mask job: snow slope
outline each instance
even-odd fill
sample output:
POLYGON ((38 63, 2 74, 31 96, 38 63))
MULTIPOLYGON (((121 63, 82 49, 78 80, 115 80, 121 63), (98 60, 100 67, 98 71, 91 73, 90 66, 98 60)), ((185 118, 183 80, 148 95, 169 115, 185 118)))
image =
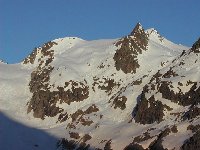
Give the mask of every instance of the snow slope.
POLYGON ((189 94, 190 98, 193 103, 187 102, 181 102, 186 99, 183 95, 189 91, 192 87, 198 89, 199 85, 199 67, 198 46, 190 48, 180 45, 175 44, 161 36, 154 28, 145 31, 141 25, 137 24, 131 34, 119 39, 111 39, 88 41, 75 37, 69 37, 56 39, 47 43, 42 46, 37 48, 22 62, 18 64, 8 64, 0 63, 0 107, 2 124, 0 124, 0 138, 1 139, 0 149, 13 149, 14 147, 18 149, 71 149, 82 148, 91 149, 108 149, 109 147, 115 150, 128 149, 136 147, 153 149, 161 145, 162 148, 173 149, 179 149, 191 137, 198 132, 187 129, 189 125, 197 126, 199 123, 198 115, 199 110, 198 99, 194 94, 189 94), (177 99, 176 93, 180 93, 181 89, 181 100, 177 99), (191 114, 192 108, 197 114, 191 114), (178 138, 179 140, 173 141, 178 138))

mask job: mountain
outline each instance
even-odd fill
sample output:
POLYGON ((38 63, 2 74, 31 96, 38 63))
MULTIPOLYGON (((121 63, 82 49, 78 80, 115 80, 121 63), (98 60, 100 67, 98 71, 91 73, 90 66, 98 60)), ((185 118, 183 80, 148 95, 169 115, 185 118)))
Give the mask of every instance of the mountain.
POLYGON ((6 63, 7 65, 7 63, 0 59, 0 63, 4 63, 5 64, 6 63))
POLYGON ((196 41, 191 48, 173 43, 162 36, 153 28, 145 30, 139 22, 129 35, 116 39, 111 39, 88 41, 75 37, 69 37, 61 38, 50 41, 39 47, 34 49, 32 53, 21 62, 17 64, 8 64, 0 63, 0 117, 2 121, 0 125, 0 140, 0 149, 39 149, 43 150, 64 149, 75 149, 134 150, 177 150, 200 149, 200 103, 200 84, 199 71, 200 61, 199 57, 200 51, 200 39, 196 41))

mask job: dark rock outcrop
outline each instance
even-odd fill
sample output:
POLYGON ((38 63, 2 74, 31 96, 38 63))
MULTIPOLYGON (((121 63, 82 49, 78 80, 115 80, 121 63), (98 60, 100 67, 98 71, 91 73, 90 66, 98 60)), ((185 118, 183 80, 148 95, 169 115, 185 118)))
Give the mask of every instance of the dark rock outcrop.
POLYGON ((63 122, 67 120, 68 118, 68 113, 66 111, 65 113, 61 113, 58 118, 59 123, 60 122, 63 122))
POLYGON ((164 148, 163 147, 162 142, 164 137, 168 136, 171 132, 176 133, 178 132, 177 128, 174 124, 174 126, 170 127, 172 128, 168 127, 166 128, 157 135, 151 136, 150 135, 148 131, 153 130, 154 130, 153 128, 148 130, 140 136, 135 137, 132 143, 131 143, 127 146, 126 146, 124 150, 169 150, 164 148), (150 139, 154 137, 156 137, 156 139, 152 142, 150 144, 147 149, 145 149, 138 143, 141 143, 142 142, 150 139))
MULTIPOLYGON (((50 41, 46 43, 41 47, 37 48, 35 48, 31 54, 26 58, 24 59, 23 64, 29 64, 27 63, 34 64, 36 57, 39 52, 41 52, 42 56, 42 57, 51 56, 51 58, 53 54, 53 50, 49 50, 55 45, 57 45, 57 43, 55 42, 50 41)), ((39 58, 40 60, 42 59, 40 58, 39 58)))
MULTIPOLYGON (((88 87, 81 83, 82 87, 75 87, 74 83, 76 82, 72 81, 71 83, 72 89, 69 89, 65 91, 63 87, 58 87, 58 90, 54 91, 50 91, 48 88, 49 86, 48 81, 45 85, 45 82, 39 82, 39 83, 35 80, 36 85, 33 86, 35 86, 37 90, 31 90, 32 88, 29 90, 32 91, 33 95, 29 103, 28 110, 29 113, 32 109, 34 117, 44 119, 45 117, 46 116, 53 117, 62 112, 63 112, 63 109, 56 106, 57 103, 66 103, 70 105, 71 102, 77 102, 82 101, 88 97, 89 93, 88 87)), ((59 118, 61 117, 60 115, 59 118)))
POLYGON ((199 124, 195 125, 192 125, 192 124, 188 126, 187 129, 188 130, 190 130, 194 133, 198 131, 199 130, 200 132, 200 125, 199 124))
MULTIPOLYGON (((150 81, 146 86, 149 87, 146 89, 146 93, 150 92, 149 91, 153 92, 158 92, 162 94, 162 98, 168 99, 169 100, 173 102, 183 106, 196 105, 200 103, 200 87, 197 87, 197 82, 187 81, 186 86, 192 85, 188 91, 184 93, 180 90, 182 89, 178 87, 179 91, 177 92, 176 92, 172 89, 174 88, 173 85, 172 81, 166 81, 165 78, 177 77, 179 76, 176 72, 172 70, 172 67, 170 67, 170 69, 164 73, 163 74, 159 71, 154 75, 153 76, 150 81)), ((177 83, 181 88, 183 86, 183 82, 182 84, 179 80, 177 83)))
POLYGON ((163 147, 162 143, 164 136, 165 138, 168 134, 169 136, 169 133, 172 131, 168 128, 167 128, 159 134, 156 140, 151 143, 149 147, 149 150, 168 150, 164 148, 163 147))
POLYGON ((184 142, 184 143, 181 148, 181 150, 196 150, 200 149, 200 131, 198 130, 194 135, 184 142))
POLYGON ((178 93, 176 93, 172 90, 169 87, 170 83, 166 81, 162 81, 161 83, 160 81, 160 86, 158 88, 160 89, 158 89, 160 93, 161 93, 163 98, 170 100, 173 102, 177 103, 183 106, 194 105, 199 103, 200 101, 200 86, 198 89, 197 87, 197 83, 194 83, 193 85, 188 92, 184 93, 183 94, 180 90, 178 93))
POLYGON ((155 100, 154 96, 152 96, 147 100, 144 93, 146 92, 144 90, 141 96, 141 99, 136 106, 133 113, 134 115, 135 122, 143 124, 150 124, 156 122, 161 122, 163 120, 164 112, 163 112, 166 107, 166 106, 161 103, 163 102, 157 101, 155 100))
POLYGON ((114 108, 116 109, 117 108, 121 108, 119 109, 124 110, 126 108, 126 104, 127 98, 124 96, 120 97, 116 97, 113 102, 114 108))
POLYGON ((80 137, 78 133, 74 132, 69 132, 70 138, 77 139, 81 138, 80 137))
POLYGON ((77 110, 77 111, 70 115, 72 119, 72 120, 68 125, 67 127, 71 129, 71 128, 75 129, 78 124, 80 124, 84 126, 89 126, 93 123, 95 123, 88 117, 86 116, 88 115, 99 111, 99 108, 95 105, 93 104, 84 111, 80 109, 77 110))
POLYGON ((173 71, 171 67, 163 76, 164 78, 168 78, 178 76, 178 74, 173 71))
POLYGON ((192 52, 196 53, 200 53, 200 37, 193 45, 191 49, 192 52))
POLYGON ((138 62, 137 56, 142 53, 143 50, 147 50, 148 41, 148 37, 145 32, 141 25, 138 23, 134 29, 131 33, 131 34, 121 39, 117 42, 114 44, 118 47, 119 47, 116 51, 116 52, 113 58, 115 62, 115 66, 117 70, 121 70, 120 69, 125 73, 136 73, 136 69, 140 66, 138 62))
POLYGON ((62 138, 64 139, 59 140, 59 142, 57 144, 57 148, 64 150, 76 150, 74 149, 79 150, 88 150, 90 149, 90 145, 83 142, 81 142, 81 143, 74 140, 69 140, 62 138))
POLYGON ((178 131, 177 126, 175 124, 171 129, 171 130, 173 133, 177 133, 178 131))
POLYGON ((134 138, 133 143, 139 143, 150 139, 154 137, 150 136, 150 133, 147 131, 145 132, 141 135, 134 138))
POLYGON ((97 84, 98 89, 105 91, 109 96, 112 92, 112 91, 115 87, 119 87, 121 85, 118 83, 114 81, 116 80, 104 77, 101 79, 93 77, 95 78, 93 78, 94 82, 92 85, 94 86, 92 88, 95 93, 95 87, 97 84))
POLYGON ((125 150, 145 150, 142 146, 136 143, 132 143, 130 144, 123 149, 125 150))
POLYGON ((196 116, 200 116, 200 108, 199 108, 196 106, 191 106, 187 112, 185 112, 185 114, 183 116, 183 120, 189 119, 188 120, 198 117, 196 116))
POLYGON ((111 147, 112 140, 108 140, 110 141, 107 141, 104 147, 104 150, 113 150, 111 147))
POLYGON ((62 148, 62 150, 74 150, 76 147, 78 143, 76 141, 72 140, 68 140, 63 138, 64 139, 59 140, 57 144, 58 149, 59 148, 62 148))

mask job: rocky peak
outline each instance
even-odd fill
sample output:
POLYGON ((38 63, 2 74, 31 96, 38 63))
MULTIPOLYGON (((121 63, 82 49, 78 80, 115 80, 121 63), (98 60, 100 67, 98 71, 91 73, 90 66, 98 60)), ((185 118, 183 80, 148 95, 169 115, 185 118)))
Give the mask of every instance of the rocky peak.
POLYGON ((163 42, 164 39, 165 38, 161 36, 159 32, 155 29, 154 28, 149 28, 151 29, 147 29, 145 32, 150 39, 158 42, 163 42))
POLYGON ((146 40, 148 39, 148 38, 147 34, 146 34, 144 29, 140 23, 137 23, 136 25, 130 34, 130 36, 134 36, 132 37, 138 41, 138 42, 141 41, 142 43, 142 40, 144 43, 144 44, 148 44, 147 43, 148 41, 146 40), (143 41, 146 41, 146 42, 143 41))
POLYGON ((137 23, 133 30, 130 34, 129 37, 130 35, 133 39, 136 45, 142 48, 143 49, 147 49, 148 41, 148 35, 149 34, 145 33, 145 31, 141 24, 139 23, 137 23))
POLYGON ((42 58, 46 58, 45 57, 49 59, 45 60, 46 61, 46 65, 50 62, 48 61, 52 61, 54 52, 54 50, 50 49, 55 45, 57 45, 57 43, 53 41, 50 41, 37 48, 35 48, 29 56, 23 60, 23 64, 34 64, 35 60, 37 61, 35 62, 40 62, 41 65, 44 61, 43 59, 42 61, 42 58), (37 57, 38 56, 40 57, 37 57))
POLYGON ((200 37, 193 45, 191 49, 193 52, 198 53, 200 52, 200 37))
POLYGON ((153 35, 154 34, 158 36, 160 35, 158 31, 156 29, 152 28, 148 29, 147 28, 146 33, 149 35, 153 35))
POLYGON ((144 31, 144 30, 141 24, 138 22, 131 33, 130 32, 130 36, 134 36, 134 35, 143 31, 144 31))
POLYGON ((125 73, 136 73, 136 69, 140 67, 140 66, 138 63, 137 55, 142 54, 142 51, 146 51, 147 50, 148 42, 148 37, 140 23, 137 23, 137 24, 131 33, 131 34, 122 38, 114 44, 119 47, 116 51, 116 52, 113 58, 115 61, 115 66, 117 70, 121 70, 120 69, 125 73))

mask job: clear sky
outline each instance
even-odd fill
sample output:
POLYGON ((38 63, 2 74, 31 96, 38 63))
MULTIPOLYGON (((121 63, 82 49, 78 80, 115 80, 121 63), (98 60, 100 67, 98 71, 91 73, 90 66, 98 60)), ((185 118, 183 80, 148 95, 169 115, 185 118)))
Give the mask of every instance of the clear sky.
POLYGON ((32 52, 33 48, 39 46, 45 42, 61 37, 72 36, 76 36, 86 40, 118 38, 128 34, 133 28, 137 22, 141 23, 145 29, 153 27, 163 36, 174 42, 189 46, 191 46, 198 37, 200 37, 200 0, 0 0, 0 59, 2 59, 9 63, 14 63, 19 62, 32 52))

